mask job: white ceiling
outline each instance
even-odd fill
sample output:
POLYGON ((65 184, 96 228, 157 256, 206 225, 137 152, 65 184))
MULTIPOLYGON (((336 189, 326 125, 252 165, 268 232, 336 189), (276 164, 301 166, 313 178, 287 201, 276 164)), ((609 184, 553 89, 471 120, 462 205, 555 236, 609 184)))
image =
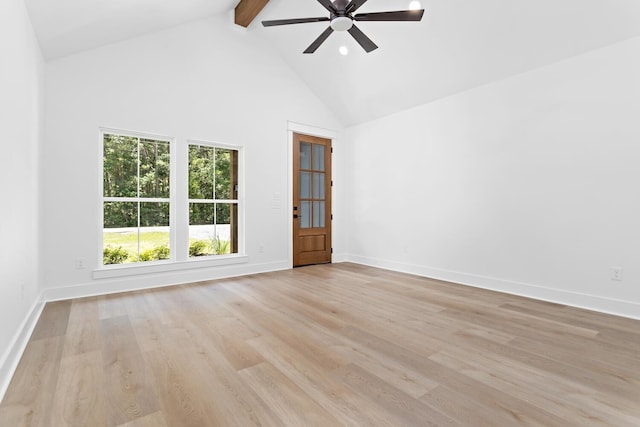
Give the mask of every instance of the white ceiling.
MULTIPOLYGON (((259 20, 325 16, 325 9, 314 0, 271 0, 248 29, 249 33, 271 45, 308 85, 337 115, 346 126, 367 121, 557 61, 640 34, 640 0, 421 0, 426 12, 422 22, 365 22, 357 24, 380 48, 367 55, 348 33, 334 33, 312 56, 301 53, 327 26, 326 22, 263 28, 259 20), (351 53, 345 57, 338 53, 339 45, 346 45, 351 53)), ((229 14, 239 0, 25 0, 46 58, 51 59, 125 39, 214 14, 229 14)), ((369 0, 358 12, 400 10, 408 8, 409 0, 369 0)))
POLYGON ((236 6, 239 0, 25 0, 37 36, 46 59, 52 59, 152 32, 216 14, 227 13, 236 6))

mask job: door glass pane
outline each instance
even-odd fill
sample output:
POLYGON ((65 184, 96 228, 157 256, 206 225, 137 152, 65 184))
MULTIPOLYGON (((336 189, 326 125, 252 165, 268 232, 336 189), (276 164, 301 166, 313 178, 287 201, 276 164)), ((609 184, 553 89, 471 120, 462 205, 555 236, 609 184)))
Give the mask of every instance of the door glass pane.
POLYGON ((311 228, 311 202, 307 201, 303 201, 302 203, 301 201, 301 210, 299 218, 300 224, 300 228, 311 228))
POLYGON ((311 198, 311 178, 312 174, 309 172, 300 172, 300 193, 299 198, 311 198))
POLYGON ((313 144, 313 170, 320 171, 325 171, 325 145, 313 144))
POLYGON ((313 228, 321 228, 325 227, 325 202, 313 202, 313 228))
POLYGON ((313 199, 325 199, 325 185, 324 187, 325 173, 314 173, 313 192, 313 199))
POLYGON ((300 145, 300 168, 303 169, 311 169, 311 144, 302 142, 300 145))

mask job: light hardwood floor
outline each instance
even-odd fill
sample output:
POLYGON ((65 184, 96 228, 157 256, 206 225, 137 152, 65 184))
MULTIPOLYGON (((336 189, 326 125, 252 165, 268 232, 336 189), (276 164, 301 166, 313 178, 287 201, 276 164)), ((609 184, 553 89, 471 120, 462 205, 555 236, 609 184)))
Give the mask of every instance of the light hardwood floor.
POLYGON ((45 308, 0 409, 0 425, 5 426, 276 426, 608 426, 640 426, 640 322, 608 315, 351 264, 333 264, 160 289, 50 303, 45 308))

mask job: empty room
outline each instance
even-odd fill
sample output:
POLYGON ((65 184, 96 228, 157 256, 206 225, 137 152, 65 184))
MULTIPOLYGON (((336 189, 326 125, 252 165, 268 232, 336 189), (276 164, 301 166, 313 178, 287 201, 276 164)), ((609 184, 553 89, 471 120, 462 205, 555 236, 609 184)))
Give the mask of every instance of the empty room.
POLYGON ((640 427, 640 2, 633 0, 137 0, 2 0, 0 7, 0 299, 0 426, 162 426, 555 426, 640 427))

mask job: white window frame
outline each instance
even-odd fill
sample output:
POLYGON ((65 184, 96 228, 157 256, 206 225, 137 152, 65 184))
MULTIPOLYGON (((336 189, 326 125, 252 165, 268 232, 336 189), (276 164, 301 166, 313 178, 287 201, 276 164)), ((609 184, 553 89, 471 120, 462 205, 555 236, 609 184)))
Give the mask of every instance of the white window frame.
POLYGON ((247 263, 249 259, 245 252, 245 233, 244 170, 245 166, 243 146, 203 140, 187 139, 184 144, 178 143, 174 137, 144 132, 102 127, 99 130, 99 203, 98 216, 100 220, 98 230, 100 243, 97 258, 97 267, 92 274, 93 279, 97 279, 186 270, 196 268, 224 266, 247 263), (104 194, 103 183, 104 166, 103 162, 104 134, 112 134, 167 141, 170 145, 170 235, 170 259, 164 260, 121 264, 103 265, 104 194), (238 151, 238 252, 233 254, 189 257, 188 161, 189 162, 188 148, 190 144, 202 145, 238 151))

